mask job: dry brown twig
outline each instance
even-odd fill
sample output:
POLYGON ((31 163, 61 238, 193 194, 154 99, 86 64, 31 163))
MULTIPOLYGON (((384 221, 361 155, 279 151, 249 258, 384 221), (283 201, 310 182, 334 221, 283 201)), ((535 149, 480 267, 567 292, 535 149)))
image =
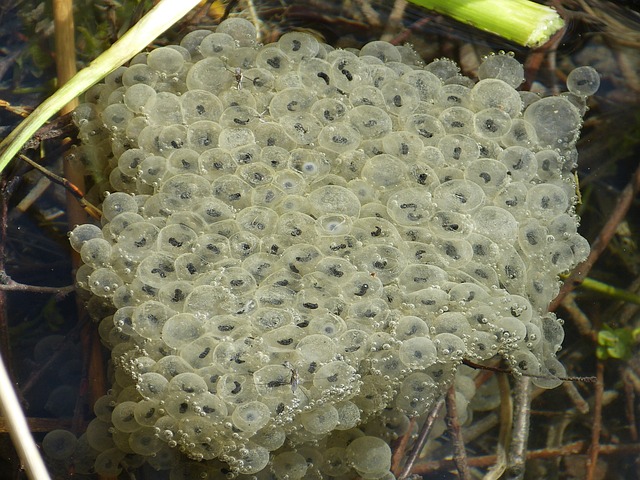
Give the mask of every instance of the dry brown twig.
POLYGON ((454 460, 458 474, 460 479, 465 480, 471 480, 472 476, 468 465, 465 445, 458 416, 456 404, 456 391, 454 386, 451 386, 446 395, 446 401, 447 413, 446 420, 451 436, 454 449, 454 460))

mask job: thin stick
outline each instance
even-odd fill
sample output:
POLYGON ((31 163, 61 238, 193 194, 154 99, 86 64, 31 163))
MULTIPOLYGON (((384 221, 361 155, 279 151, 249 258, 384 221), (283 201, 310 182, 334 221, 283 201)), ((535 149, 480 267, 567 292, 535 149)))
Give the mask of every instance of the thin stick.
POLYGON ((513 430, 511 444, 508 453, 506 479, 514 479, 521 480, 524 476, 527 446, 529 433, 530 417, 531 383, 529 378, 523 376, 516 379, 514 399, 514 411, 513 430))
POLYGON ((401 463, 405 455, 408 444, 413 434, 413 429, 417 420, 413 416, 410 420, 409 426, 406 432, 401 439, 399 444, 395 450, 393 454, 392 461, 392 466, 391 471, 397 476, 401 473, 401 463))
POLYGON ((602 361, 598 361, 597 366, 597 373, 598 382, 596 383, 594 405, 594 414, 591 440, 591 444, 589 448, 589 456, 587 460, 587 467, 586 480, 594 480, 596 473, 596 468, 600 447, 599 443, 602 425, 602 413, 604 386, 604 364, 602 361))
POLYGON ((456 401, 456 391, 453 384, 449 389, 446 395, 447 419, 447 423, 451 434, 454 451, 454 460, 458 474, 460 479, 465 480, 471 480, 471 473, 469 469, 464 441, 462 434, 457 412, 456 401))
POLYGON ((98 220, 101 218, 102 214, 101 210, 93 205, 85 199, 84 194, 78 187, 66 179, 55 174, 49 170, 30 159, 26 156, 21 154, 18 157, 39 171, 49 179, 62 186, 75 198, 89 215, 98 220))
POLYGON ((632 373, 628 367, 624 367, 622 374, 624 384, 625 398, 625 410, 629 427, 629 433, 632 441, 637 442, 638 440, 638 432, 636 424, 635 408, 636 402, 636 398, 631 377, 632 373))
MULTIPOLYGON (((517 372, 517 375, 533 378, 548 379, 558 379, 564 381, 568 381, 590 383, 596 383, 596 377, 588 377, 572 376, 566 377, 534 374, 525 372, 517 372)), ((509 369, 484 365, 473 362, 467 359, 463 359, 462 363, 472 368, 489 371, 497 373, 510 374, 515 375, 513 371, 509 369)))
POLYGON ((3 360, 0 355, 0 410, 3 415, 12 439, 14 445, 29 478, 33 480, 48 480, 50 477, 37 447, 29 429, 26 419, 16 396, 11 379, 10 379, 3 360))
POLYGON ((402 480, 406 479, 411 475, 415 462, 423 448, 425 444, 433 425, 438 417, 445 402, 444 397, 440 397, 431 410, 424 423, 415 444, 399 477, 398 480, 402 480))
POLYGON ((507 465, 507 452, 510 446, 512 428, 513 412, 513 406, 509 383, 507 375, 503 373, 498 373, 497 378, 499 387, 500 399, 500 422, 499 439, 497 447, 496 463, 489 469, 488 473, 484 476, 484 480, 496 480, 500 478, 506 469, 507 465))
MULTIPOLYGON (((527 451, 526 460, 543 459, 549 459, 584 454, 588 448, 588 442, 582 441, 578 441, 573 443, 558 447, 552 448, 547 448, 527 451)), ((443 470, 450 470, 455 467, 452 458, 440 461, 433 461, 423 462, 413 467, 413 474, 420 474, 431 473, 443 470)), ((618 444, 608 445, 600 445, 599 451, 600 455, 628 455, 632 454, 636 455, 640 455, 640 443, 622 445, 618 444)), ((497 455, 485 455, 487 456, 473 457, 468 459, 469 466, 478 468, 490 466, 497 461, 497 455)))

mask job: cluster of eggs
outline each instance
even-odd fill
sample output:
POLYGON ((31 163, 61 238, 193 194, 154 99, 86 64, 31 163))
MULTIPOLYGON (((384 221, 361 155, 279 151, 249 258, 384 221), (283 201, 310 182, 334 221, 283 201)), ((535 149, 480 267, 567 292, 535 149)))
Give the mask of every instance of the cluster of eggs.
MULTIPOLYGON (((558 275, 586 257, 590 246, 576 231, 574 166, 575 148, 587 96, 597 90, 598 76, 590 67, 577 68, 569 77, 569 94, 545 98, 515 89, 523 82, 523 68, 510 54, 491 55, 480 65, 477 83, 461 75, 455 62, 441 58, 424 66, 410 47, 375 41, 359 49, 336 50, 305 33, 286 33, 274 44, 258 45, 253 25, 234 17, 212 31, 192 31, 180 43, 140 55, 92 89, 73 115, 86 151, 102 160, 100 189, 112 192, 104 198, 102 226, 80 225, 71 234, 71 243, 85 261, 77 275, 78 286, 91 292, 101 337, 111 350, 114 387, 95 407, 96 416, 77 450, 94 452, 96 472, 113 475, 123 466, 147 462, 158 469, 173 469, 176 479, 192 470, 283 479, 310 478, 390 478, 391 451, 384 437, 368 426, 389 414, 406 427, 402 418, 424 414, 452 383, 462 359, 484 361, 500 354, 516 371, 531 374, 538 386, 558 386, 564 368, 554 357, 564 336, 560 321, 545 309, 558 290, 558 275)), ((473 383, 456 381, 458 408, 463 416, 475 391, 473 383)), ((48 440, 49 450, 59 457, 72 441, 60 431, 48 440)))

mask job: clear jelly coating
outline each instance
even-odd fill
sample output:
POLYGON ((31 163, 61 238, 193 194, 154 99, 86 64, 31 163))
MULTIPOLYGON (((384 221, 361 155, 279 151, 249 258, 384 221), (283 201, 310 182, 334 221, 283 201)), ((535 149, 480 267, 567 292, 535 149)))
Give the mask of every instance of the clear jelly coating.
POLYGON ((598 89, 599 77, 591 67, 579 67, 568 76, 569 95, 545 97, 522 91, 523 67, 511 54, 500 53, 483 58, 477 81, 464 77, 455 62, 442 57, 424 65, 410 47, 375 41, 358 49, 335 49, 307 32, 288 32, 273 43, 263 44, 256 24, 234 16, 212 30, 194 30, 177 46, 165 46, 140 55, 91 89, 73 116, 80 138, 104 179, 101 225, 79 225, 70 234, 70 244, 84 262, 77 272, 77 285, 90 293, 89 308, 98 323, 100 338, 111 351, 112 389, 94 405, 96 416, 80 439, 59 430, 48 434, 43 444, 46 454, 57 460, 73 459, 75 471, 115 476, 145 463, 173 478, 221 478, 226 475, 262 478, 390 478, 391 442, 408 429, 408 416, 423 416, 452 384, 460 417, 497 406, 492 392, 475 388, 471 371, 459 365, 463 360, 488 361, 499 354, 518 373, 535 375, 534 384, 549 389, 561 384, 565 372, 555 357, 565 335, 560 321, 545 309, 558 290, 558 276, 586 258, 589 244, 577 233, 574 188, 575 146, 588 96, 598 89))

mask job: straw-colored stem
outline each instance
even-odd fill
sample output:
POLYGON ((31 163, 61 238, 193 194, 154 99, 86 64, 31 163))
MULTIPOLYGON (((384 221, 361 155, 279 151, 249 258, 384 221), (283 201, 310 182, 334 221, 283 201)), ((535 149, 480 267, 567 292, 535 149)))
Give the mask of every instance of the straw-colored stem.
POLYGON ((463 23, 468 24, 485 31, 496 34, 526 47, 535 47, 543 44, 564 25, 563 20, 554 9, 528 0, 408 0, 423 7, 451 17, 463 23))
POLYGON ((200 0, 162 0, 143 17, 139 22, 87 67, 76 74, 72 79, 46 100, 0 144, 0 173, 33 134, 52 116, 74 98, 81 94, 116 68, 130 59, 166 30, 179 20, 198 4, 200 0))
POLYGON ((12 382, 6 369, 2 358, 0 355, 0 412, 4 417, 6 423, 11 437, 28 477, 32 480, 49 480, 50 477, 37 447, 29 429, 28 425, 14 390, 12 382))

